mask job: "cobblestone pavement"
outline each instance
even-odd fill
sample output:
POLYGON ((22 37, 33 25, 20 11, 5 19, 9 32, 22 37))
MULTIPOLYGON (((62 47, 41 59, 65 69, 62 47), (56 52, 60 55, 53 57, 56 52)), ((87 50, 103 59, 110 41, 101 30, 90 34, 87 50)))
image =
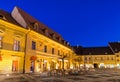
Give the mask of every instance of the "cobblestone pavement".
POLYGON ((2 74, 0 76, 0 82, 120 82, 120 72, 112 72, 98 71, 94 71, 96 72, 92 72, 82 75, 75 75, 59 76, 40 76, 40 74, 12 74, 8 75, 2 74))

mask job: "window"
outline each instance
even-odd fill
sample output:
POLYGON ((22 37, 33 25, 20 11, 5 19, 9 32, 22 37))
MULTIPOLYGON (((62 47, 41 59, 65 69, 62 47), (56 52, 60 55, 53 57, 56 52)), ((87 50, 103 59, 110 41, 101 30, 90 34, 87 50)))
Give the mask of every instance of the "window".
POLYGON ((91 61, 91 58, 89 56, 89 61, 91 61))
POLYGON ((112 60, 114 60, 112 56, 111 59, 112 60))
POLYGON ((87 61, 87 57, 85 57, 85 61, 87 61))
POLYGON ((34 41, 32 41, 32 50, 36 50, 36 42, 34 41))
POLYGON ((2 15, 0 15, 0 19, 1 19, 5 16, 2 15))
POLYGON ((0 36, 0 50, 2 47, 2 36, 0 36))
POLYGON ((20 41, 18 40, 14 40, 14 50, 16 51, 20 51, 20 41))
POLYGON ((34 29, 37 30, 38 30, 39 25, 37 24, 39 23, 34 23, 34 29))
POLYGON ((101 59, 102 60, 103 60, 102 56, 101 59))
POLYGON ((52 54, 54 54, 54 48, 52 48, 52 54))
POLYGON ((53 34, 53 39, 56 39, 54 32, 53 34))
POLYGON ((95 60, 97 60, 97 57, 95 57, 95 60))
POLYGON ((47 52, 47 46, 45 44, 44 48, 44 52, 47 52))
POLYGON ((49 36, 48 30, 46 28, 45 31, 46 36, 49 36))
POLYGON ((117 62, 119 62, 119 59, 117 59, 117 62))
POLYGON ((60 55, 60 50, 58 50, 58 55, 60 55))
POLYGON ((119 55, 116 56, 119 57, 119 55))

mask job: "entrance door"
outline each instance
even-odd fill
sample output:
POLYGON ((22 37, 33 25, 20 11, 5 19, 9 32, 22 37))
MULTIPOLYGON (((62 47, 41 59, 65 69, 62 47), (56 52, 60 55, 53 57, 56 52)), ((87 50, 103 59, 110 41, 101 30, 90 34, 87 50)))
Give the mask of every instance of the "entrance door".
POLYGON ((98 68, 98 64, 96 62, 94 65, 94 68, 98 68))
POLYGON ((34 72, 35 62, 33 61, 31 61, 30 71, 33 72, 34 72))
POLYGON ((12 63, 12 72, 17 72, 18 70, 18 60, 13 60, 12 63))

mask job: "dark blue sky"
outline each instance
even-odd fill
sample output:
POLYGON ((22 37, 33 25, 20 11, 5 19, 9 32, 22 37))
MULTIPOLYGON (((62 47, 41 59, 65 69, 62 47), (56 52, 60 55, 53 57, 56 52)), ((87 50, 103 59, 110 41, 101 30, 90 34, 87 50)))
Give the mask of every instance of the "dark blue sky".
POLYGON ((116 0, 1 0, 0 5, 0 9, 7 10, 5 11, 11 12, 14 6, 18 6, 19 7, 49 27, 63 36, 63 37, 66 41, 70 42, 71 45, 93 46, 103 46, 108 45, 108 42, 119 41, 120 41, 120 2, 116 0))

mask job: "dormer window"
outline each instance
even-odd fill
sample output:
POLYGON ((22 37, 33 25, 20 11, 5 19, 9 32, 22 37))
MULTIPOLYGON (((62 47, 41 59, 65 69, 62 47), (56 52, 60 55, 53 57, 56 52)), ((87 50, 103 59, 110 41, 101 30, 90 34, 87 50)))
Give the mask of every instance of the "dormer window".
POLYGON ((0 15, 0 19, 3 19, 4 16, 2 15, 0 15))
POLYGON ((47 29, 45 29, 45 33, 47 37, 49 34, 47 29))
POLYGON ((117 49, 115 49, 115 52, 117 52, 117 49))
POLYGON ((34 29, 37 30, 38 30, 39 25, 37 24, 39 23, 34 23, 34 29))
POLYGON ((54 32, 53 35, 53 39, 56 39, 55 36, 54 32))
POLYGON ((69 46, 69 42, 67 42, 68 47, 69 46))
POLYGON ((61 42, 61 37, 59 37, 59 41, 61 42))
POLYGON ((5 21, 5 17, 2 15, 0 15, 0 19, 4 19, 5 21))
POLYGON ((54 40, 55 38, 56 40, 55 33, 52 33, 51 36, 54 40))
POLYGON ((106 51, 105 54, 108 54, 106 51))

